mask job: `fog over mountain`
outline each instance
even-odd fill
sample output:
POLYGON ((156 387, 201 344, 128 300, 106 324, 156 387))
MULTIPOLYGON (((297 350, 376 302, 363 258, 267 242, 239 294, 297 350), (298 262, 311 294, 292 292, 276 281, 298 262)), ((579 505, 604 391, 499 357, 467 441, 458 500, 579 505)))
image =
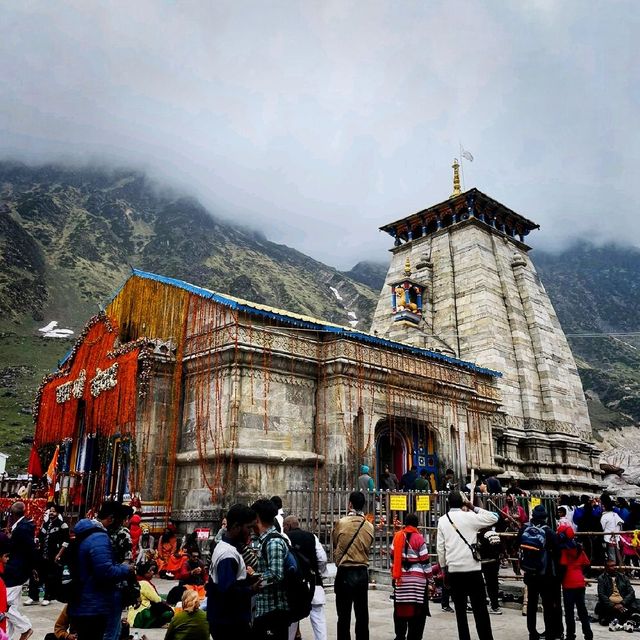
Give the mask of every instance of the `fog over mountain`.
POLYGON ((391 243, 376 227, 446 198, 451 192, 451 162, 462 142, 476 157, 464 166, 466 187, 475 186, 542 225, 531 244, 553 250, 575 237, 638 243, 640 220, 630 203, 640 159, 638 124, 640 97, 637 75, 640 6, 635 1, 554 0, 475 2, 252 2, 64 1, 4 3, 0 18, 0 158, 32 162, 104 163, 140 169, 199 198, 211 212, 260 228, 269 237, 345 270, 365 259, 383 259, 391 243))

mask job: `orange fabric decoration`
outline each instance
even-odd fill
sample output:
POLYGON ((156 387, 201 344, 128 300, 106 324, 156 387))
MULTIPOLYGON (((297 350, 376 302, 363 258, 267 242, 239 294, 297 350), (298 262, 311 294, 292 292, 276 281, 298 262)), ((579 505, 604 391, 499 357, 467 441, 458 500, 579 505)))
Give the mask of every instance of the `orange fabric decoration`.
POLYGON ((81 401, 84 407, 85 434, 95 433, 110 436, 118 432, 122 434, 132 434, 135 428, 137 404, 137 383, 139 347, 118 355, 111 354, 118 332, 109 320, 103 318, 97 320, 74 347, 75 352, 59 373, 51 377, 44 383, 37 412, 36 433, 34 441, 36 447, 51 443, 58 443, 66 438, 75 438, 80 418, 78 414, 81 401), (104 389, 97 395, 92 394, 92 381, 99 372, 107 369, 117 363, 117 370, 115 374, 116 384, 111 388, 104 389), (63 394, 66 399, 62 402, 58 401, 63 394))

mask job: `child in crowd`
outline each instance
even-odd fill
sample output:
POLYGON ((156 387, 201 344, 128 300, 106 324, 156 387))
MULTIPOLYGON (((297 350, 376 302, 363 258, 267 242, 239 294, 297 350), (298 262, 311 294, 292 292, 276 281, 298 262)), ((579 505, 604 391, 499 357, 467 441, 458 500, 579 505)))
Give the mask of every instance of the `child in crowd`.
POLYGON ((562 583, 566 631, 565 640, 575 640, 576 635, 574 609, 577 610, 577 614, 582 626, 584 640, 593 640, 593 634, 590 624, 590 620, 585 601, 585 594, 586 584, 583 569, 589 566, 589 561, 581 545, 574 540, 575 532, 569 522, 560 524, 558 528, 559 544, 561 550, 560 561, 560 566, 564 571, 562 583))

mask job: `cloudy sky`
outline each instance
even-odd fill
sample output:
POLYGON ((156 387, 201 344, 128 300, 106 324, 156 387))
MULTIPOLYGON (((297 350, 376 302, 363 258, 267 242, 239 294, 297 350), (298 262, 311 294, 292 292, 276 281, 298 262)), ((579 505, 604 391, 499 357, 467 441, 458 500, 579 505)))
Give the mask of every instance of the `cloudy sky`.
POLYGON ((445 199, 451 192, 451 163, 461 143, 475 155, 475 161, 465 166, 466 187, 475 186, 542 225, 543 230, 529 240, 536 247, 554 248, 578 236, 639 242, 640 220, 633 195, 639 177, 640 55, 640 2, 611 0, 359 1, 338 0, 266 1, 23 1, 3 3, 0 18, 0 156, 38 162, 64 159, 68 162, 101 161, 140 168, 201 198, 213 212, 263 228, 268 236, 342 268, 362 258, 384 259, 391 240, 377 230, 378 226, 445 199))

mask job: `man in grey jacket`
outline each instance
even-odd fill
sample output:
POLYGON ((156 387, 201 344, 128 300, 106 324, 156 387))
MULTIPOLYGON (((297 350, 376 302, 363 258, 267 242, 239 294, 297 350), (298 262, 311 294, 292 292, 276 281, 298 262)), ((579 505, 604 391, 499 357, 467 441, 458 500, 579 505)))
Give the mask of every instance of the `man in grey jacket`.
POLYGON ((440 566, 444 568, 452 594, 457 622, 459 640, 470 640, 466 609, 467 598, 470 599, 479 640, 493 640, 491 625, 486 603, 486 594, 481 567, 476 548, 478 530, 497 524, 498 514, 476 507, 461 493, 454 491, 449 494, 448 500, 449 512, 438 519, 437 552, 440 566))

